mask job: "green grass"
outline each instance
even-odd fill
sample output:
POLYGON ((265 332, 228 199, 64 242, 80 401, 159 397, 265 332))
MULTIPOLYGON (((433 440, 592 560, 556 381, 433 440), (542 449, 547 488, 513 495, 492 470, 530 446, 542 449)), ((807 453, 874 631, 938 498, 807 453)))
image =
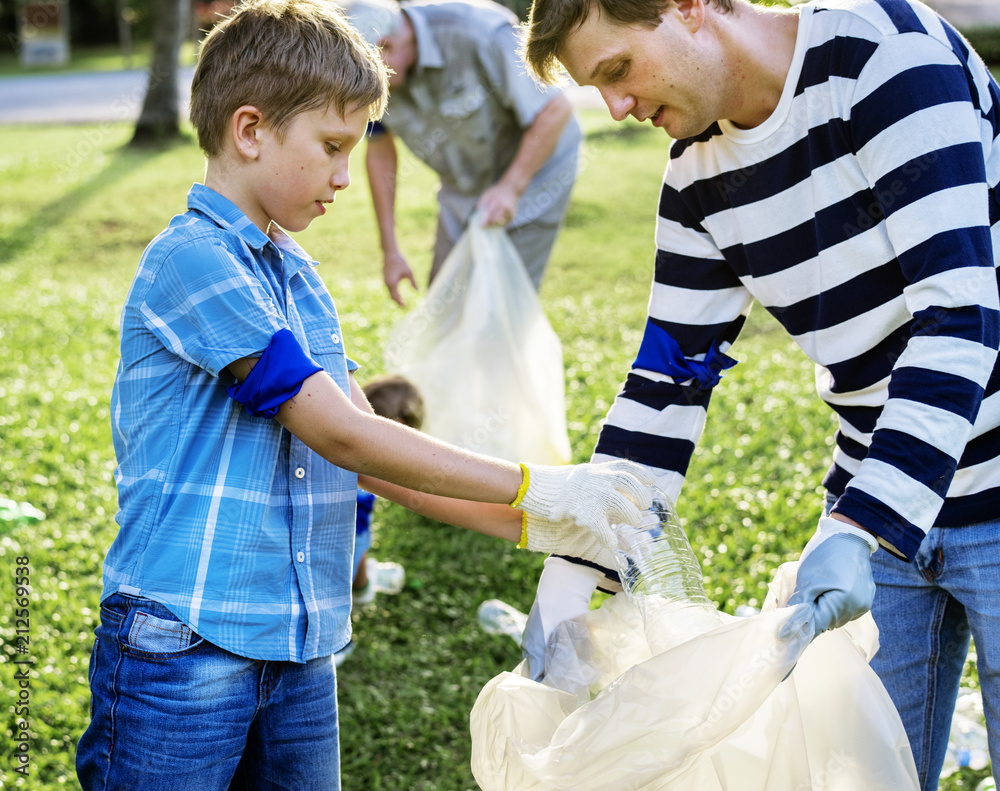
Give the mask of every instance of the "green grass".
MULTIPOLYGON (((0 527, 0 565, 4 566, 0 679, 6 695, 0 747, 0 786, 44 791, 77 786, 73 766, 74 745, 88 718, 87 664, 98 611, 101 561, 116 531, 108 400, 118 355, 118 313, 143 246, 182 208, 185 191, 202 173, 202 158, 190 141, 158 152, 123 149, 132 129, 125 125, 0 128, 0 485, 0 496, 33 503, 48 515, 42 523, 0 527), (31 567, 31 765, 28 779, 12 773, 14 713, 14 570, 25 555, 31 567)), ((494 596, 527 611, 543 558, 489 538, 430 522, 382 501, 375 514, 375 557, 401 561, 407 569, 407 589, 354 613, 357 649, 339 672, 344 788, 368 791, 461 791, 476 787, 469 768, 468 714, 483 684, 519 661, 519 651, 509 638, 485 635, 475 622, 478 603, 494 596)), ((703 567, 708 593, 722 610, 761 603, 776 565, 795 557, 813 529, 821 504, 820 480, 829 461, 831 417, 813 395, 812 366, 763 311, 755 314, 735 354, 742 361, 720 385, 678 509, 703 567)), ((585 163, 542 293, 543 304, 564 345, 570 437, 576 461, 588 459, 604 416, 636 351, 645 317, 653 249, 653 217, 668 142, 659 132, 636 124, 612 125, 604 112, 584 114, 588 135, 585 163)), ((352 169, 356 184, 339 198, 333 212, 297 238, 323 263, 320 270, 337 302, 351 354, 362 363, 361 381, 382 371, 381 351, 394 322, 404 314, 384 294, 374 221, 359 155, 352 169)), ((433 239, 433 179, 423 167, 407 160, 399 197, 399 232, 423 281, 433 239)), ((969 773, 947 780, 944 789, 973 788, 981 774, 969 773)))

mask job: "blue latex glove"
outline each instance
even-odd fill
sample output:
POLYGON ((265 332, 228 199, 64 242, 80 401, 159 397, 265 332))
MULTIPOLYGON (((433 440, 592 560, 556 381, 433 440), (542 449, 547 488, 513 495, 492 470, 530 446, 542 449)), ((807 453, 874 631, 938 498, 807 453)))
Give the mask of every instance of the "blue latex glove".
POLYGON ((806 604, 812 606, 809 618, 815 628, 815 634, 839 627, 859 617, 870 610, 875 592, 870 560, 878 545, 874 536, 854 526, 829 517, 822 517, 817 531, 807 544, 800 558, 794 592, 787 605, 806 604))

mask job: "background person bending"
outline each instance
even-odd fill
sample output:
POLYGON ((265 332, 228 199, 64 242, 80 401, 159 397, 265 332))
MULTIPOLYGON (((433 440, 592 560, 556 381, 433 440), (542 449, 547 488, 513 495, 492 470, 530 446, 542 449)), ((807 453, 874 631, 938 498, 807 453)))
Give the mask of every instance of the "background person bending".
POLYGON ((487 225, 505 226, 535 287, 539 288, 567 206, 576 174, 581 132, 567 97, 559 89, 542 87, 532 78, 519 54, 518 21, 511 11, 489 0, 397 3, 387 0, 347 0, 345 7, 353 23, 370 42, 380 46, 384 62, 391 70, 388 109, 379 123, 373 125, 367 145, 366 163, 384 257, 384 279, 392 299, 404 306, 399 284, 406 279, 417 288, 413 273, 396 239, 394 214, 397 174, 397 137, 440 177, 439 214, 431 273, 431 281, 478 207, 487 225))

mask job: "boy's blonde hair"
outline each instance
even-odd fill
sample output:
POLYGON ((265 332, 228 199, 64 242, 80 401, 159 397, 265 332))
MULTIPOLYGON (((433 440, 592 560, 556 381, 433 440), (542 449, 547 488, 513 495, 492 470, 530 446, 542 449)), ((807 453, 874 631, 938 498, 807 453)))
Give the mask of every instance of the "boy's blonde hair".
POLYGON ((389 374, 373 379, 362 388, 375 413, 383 417, 398 421, 414 429, 420 429, 424 419, 424 404, 421 394, 414 384, 399 374, 389 374))
POLYGON ((341 116, 367 106, 371 120, 382 116, 389 87, 385 68, 376 49, 366 43, 334 3, 321 0, 245 0, 209 33, 202 44, 192 84, 190 117, 198 135, 199 144, 208 157, 221 154, 230 120, 239 106, 255 106, 279 138, 296 114, 332 106, 341 116))

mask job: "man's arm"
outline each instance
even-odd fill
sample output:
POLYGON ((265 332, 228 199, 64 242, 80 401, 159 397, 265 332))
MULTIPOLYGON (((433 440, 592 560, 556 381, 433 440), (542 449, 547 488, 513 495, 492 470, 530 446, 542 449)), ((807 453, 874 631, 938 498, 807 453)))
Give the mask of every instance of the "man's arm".
POLYGON ((406 278, 416 290, 417 286, 412 272, 399 248, 395 233, 394 211, 398 162, 395 139, 391 132, 385 131, 368 138, 366 152, 366 168, 384 257, 383 268, 384 281, 392 299, 401 306, 406 305, 399 291, 399 283, 406 278))
POLYGON ((479 199, 476 207, 484 213, 484 225, 506 225, 514 219, 518 203, 531 181, 555 150, 561 135, 572 115, 572 107, 565 94, 559 93, 552 98, 537 114, 530 125, 524 131, 522 140, 512 161, 497 183, 487 189, 479 199))

